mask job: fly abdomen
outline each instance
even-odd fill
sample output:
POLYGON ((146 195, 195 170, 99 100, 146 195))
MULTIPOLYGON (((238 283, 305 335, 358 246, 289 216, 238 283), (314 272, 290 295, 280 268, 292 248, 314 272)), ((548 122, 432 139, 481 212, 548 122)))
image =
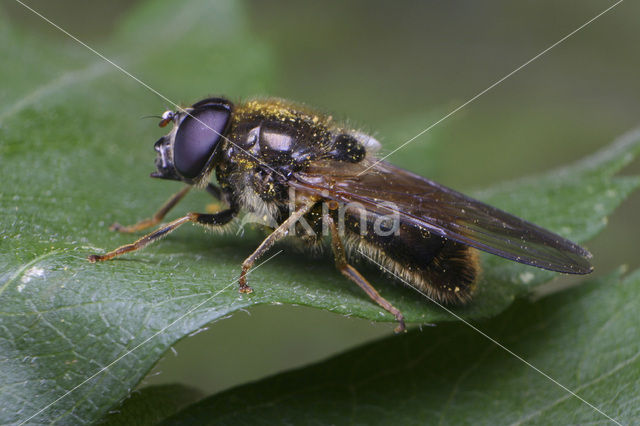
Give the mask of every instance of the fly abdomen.
POLYGON ((381 226, 381 216, 367 210, 365 219, 358 213, 346 211, 344 219, 344 229, 350 249, 360 250, 392 272, 440 303, 463 304, 469 301, 475 286, 480 271, 477 250, 444 238, 404 222, 400 218, 395 225, 381 226))

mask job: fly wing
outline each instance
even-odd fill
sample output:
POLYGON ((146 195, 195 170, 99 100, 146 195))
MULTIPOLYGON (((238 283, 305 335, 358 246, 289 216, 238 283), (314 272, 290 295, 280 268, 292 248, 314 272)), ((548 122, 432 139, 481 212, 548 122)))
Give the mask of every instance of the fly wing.
POLYGON ((593 271, 589 261, 591 254, 580 246, 562 237, 529 222, 386 162, 373 163, 372 159, 355 164, 326 161, 316 163, 303 173, 297 173, 290 182, 298 191, 345 203, 358 203, 367 210, 382 215, 399 214, 403 222, 425 229, 435 234, 517 262, 564 273, 585 274, 593 271))

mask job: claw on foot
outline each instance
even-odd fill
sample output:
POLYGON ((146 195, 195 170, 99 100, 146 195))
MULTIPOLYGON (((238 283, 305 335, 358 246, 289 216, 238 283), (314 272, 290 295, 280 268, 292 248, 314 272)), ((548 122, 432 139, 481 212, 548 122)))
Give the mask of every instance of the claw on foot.
POLYGON ((243 265, 243 269, 240 275, 239 281, 239 292, 242 293, 248 294, 253 292, 253 290, 250 286, 246 284, 247 279, 246 278, 246 269, 243 265))
POLYGON ((253 289, 249 286, 243 283, 244 284, 240 284, 239 291, 241 293, 243 293, 248 294, 253 292, 253 289))
POLYGON ((397 320, 399 321, 399 323, 397 327, 394 329, 394 333, 398 334, 401 333, 406 332, 406 328, 405 325, 404 320, 405 319, 401 318, 397 320))
POLYGON ((91 255, 87 257, 87 260, 91 263, 95 263, 98 261, 104 260, 103 259, 103 257, 99 255, 91 255))

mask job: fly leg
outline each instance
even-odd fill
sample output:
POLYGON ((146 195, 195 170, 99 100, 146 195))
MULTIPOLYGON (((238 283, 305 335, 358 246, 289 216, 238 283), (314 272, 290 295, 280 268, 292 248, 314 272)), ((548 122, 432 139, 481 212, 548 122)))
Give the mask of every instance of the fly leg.
MULTIPOLYGON (((109 230, 125 233, 133 233, 150 227, 159 224, 169 211, 179 203, 184 198, 191 188, 192 187, 188 185, 172 196, 152 217, 144 219, 137 223, 128 226, 124 226, 116 222, 110 226, 109 230)), ((221 199, 221 190, 213 184, 209 183, 206 189, 207 192, 219 200, 221 199)))
POLYGON ((152 217, 144 219, 132 225, 126 226, 121 225, 117 222, 111 225, 109 229, 113 231, 116 231, 124 233, 133 233, 150 227, 159 224, 167 213, 181 201, 191 188, 192 187, 188 185, 172 196, 152 217))
POLYGON ((297 209, 269 235, 268 235, 258 247, 242 264, 242 269, 239 281, 239 291, 242 293, 250 293, 253 291, 251 287, 246 284, 246 275, 248 271, 258 259, 272 247, 275 242, 288 235, 290 230, 300 218, 312 208, 316 201, 314 200, 310 200, 297 209))
POLYGON ((124 245, 103 255, 99 255, 95 254, 88 257, 89 262, 94 263, 100 261, 105 261, 129 252, 138 250, 156 241, 186 223, 191 222, 209 226, 218 226, 223 225, 231 221, 237 213, 237 209, 233 208, 214 214, 190 213, 165 225, 162 226, 155 231, 144 236, 133 243, 124 245))
POLYGON ((382 297, 374 287, 353 267, 347 261, 345 251, 337 228, 333 219, 330 215, 326 215, 324 219, 328 221, 331 231, 331 240, 335 261, 336 267, 342 274, 355 283, 374 301, 385 310, 394 315, 399 324, 395 329, 395 333, 399 333, 405 331, 404 315, 388 301, 382 297))
POLYGON ((218 200, 222 200, 222 193, 221 189, 217 186, 211 183, 209 183, 205 189, 208 193, 218 200))

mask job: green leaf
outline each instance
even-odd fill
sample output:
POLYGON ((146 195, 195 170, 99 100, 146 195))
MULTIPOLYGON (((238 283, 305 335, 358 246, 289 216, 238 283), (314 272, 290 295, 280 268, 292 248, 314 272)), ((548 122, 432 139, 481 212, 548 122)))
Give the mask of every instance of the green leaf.
POLYGON ((121 425, 129 425, 134 424, 139 426, 146 425, 153 425, 170 416, 178 412, 183 408, 201 399, 203 395, 200 391, 192 388, 177 384, 150 386, 138 391, 133 392, 129 398, 116 410, 111 412, 101 424, 110 426, 121 425))
MULTIPOLYGON (((78 44, 56 45, 19 32, 0 17, 3 61, 13 66, 0 68, 3 104, 0 109, 0 230, 0 390, 0 422, 34 421, 93 422, 102 417, 114 404, 126 397, 167 349, 189 333, 238 310, 258 304, 286 303, 304 305, 378 321, 394 320, 334 270, 328 256, 313 260, 284 246, 287 255, 275 257, 250 275, 255 294, 240 295, 234 286, 241 262, 261 241, 256 231, 243 235, 212 236, 195 227, 180 229, 159 244, 115 261, 94 265, 86 261, 87 254, 107 250, 131 241, 132 237, 107 231, 110 222, 131 223, 151 214, 180 185, 146 178, 153 167, 152 143, 163 133, 153 121, 138 119, 172 106, 78 44)), ((209 2, 203 0, 182 4, 177 10, 171 1, 145 2, 120 25, 111 42, 99 48, 116 62, 171 100, 188 103, 211 94, 226 94, 234 98, 265 93, 276 73, 269 47, 252 35, 236 1, 209 2)), ((607 217, 639 183, 637 177, 613 177, 614 173, 637 153, 640 138, 635 134, 573 167, 478 194, 480 198, 582 242, 601 230, 607 217)), ((469 318, 492 317, 507 308, 514 300, 553 278, 553 274, 485 255, 483 262, 485 273, 475 302, 457 313, 469 318)), ((423 323, 452 319, 411 290, 393 284, 374 268, 363 264, 358 267, 404 313, 409 322, 423 323)), ((202 193, 190 195, 179 211, 201 211, 211 199, 202 193)))
MULTIPOLYGON (((393 336, 314 365, 230 390, 196 403, 168 420, 169 424, 417 424, 611 424, 609 419, 465 324, 454 323, 415 330, 403 336, 393 336)), ((498 317, 477 326, 489 336, 621 424, 635 424, 640 416, 640 405, 636 402, 640 391, 640 329, 637 312, 640 301, 640 270, 625 279, 617 273, 534 303, 519 302, 498 317)))

